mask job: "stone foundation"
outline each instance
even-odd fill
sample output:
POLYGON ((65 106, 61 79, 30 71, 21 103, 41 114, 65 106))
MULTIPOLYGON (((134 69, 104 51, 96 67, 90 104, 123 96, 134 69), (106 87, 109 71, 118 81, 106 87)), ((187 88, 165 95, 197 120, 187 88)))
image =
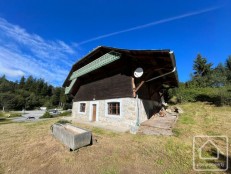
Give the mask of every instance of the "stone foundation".
POLYGON ((159 111, 160 107, 160 103, 159 103, 155 101, 138 99, 134 98, 120 98, 116 99, 100 100, 88 101, 74 102, 73 104, 72 113, 72 117, 77 118, 77 117, 81 117, 89 121, 92 121, 92 105, 95 104, 97 105, 96 117, 96 121, 107 122, 113 122, 113 123, 122 125, 127 126, 136 124, 137 120, 137 116, 139 112, 139 115, 138 122, 141 123, 145 121, 151 117, 157 111, 159 111), (120 115, 109 115, 108 112, 107 103, 109 102, 120 102, 120 115), (80 103, 84 103, 86 104, 86 108, 84 113, 79 112, 80 110, 80 103))

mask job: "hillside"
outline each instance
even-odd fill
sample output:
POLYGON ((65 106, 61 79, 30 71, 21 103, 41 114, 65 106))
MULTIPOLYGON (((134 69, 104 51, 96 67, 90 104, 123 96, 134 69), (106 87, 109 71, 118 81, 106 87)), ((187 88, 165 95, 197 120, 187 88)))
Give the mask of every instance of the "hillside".
POLYGON ((50 108, 51 107, 63 107, 67 108, 70 107, 70 103, 71 101, 64 93, 64 89, 60 87, 54 87, 46 82, 42 79, 36 79, 31 76, 30 75, 27 79, 23 77, 21 78, 20 82, 14 82, 7 80, 5 76, 0 77, 0 108, 6 110, 20 110, 24 109, 29 110, 37 108, 43 106, 50 108))
MULTIPOLYGON (((174 129, 174 136, 167 137, 161 136, 133 135, 129 133, 117 133, 90 126, 75 124, 77 125, 92 130, 95 141, 93 145, 85 147, 73 152, 69 152, 69 150, 51 135, 50 128, 51 125, 59 119, 46 120, 38 122, 16 123, 2 124, 0 127, 0 173, 54 173, 80 173, 101 173, 105 174, 112 173, 162 173, 166 174, 191 173, 196 173, 193 169, 192 157, 193 137, 197 135, 224 135, 231 139, 230 107, 218 107, 205 103, 198 102, 196 103, 187 103, 179 105, 185 111, 180 116, 178 121, 174 129)), ((231 154, 231 148, 229 148, 229 154, 231 154)), ((230 169, 225 173, 231 173, 230 169)), ((221 144, 226 142, 220 141, 221 144)), ((206 154, 210 156, 213 154, 206 154)))

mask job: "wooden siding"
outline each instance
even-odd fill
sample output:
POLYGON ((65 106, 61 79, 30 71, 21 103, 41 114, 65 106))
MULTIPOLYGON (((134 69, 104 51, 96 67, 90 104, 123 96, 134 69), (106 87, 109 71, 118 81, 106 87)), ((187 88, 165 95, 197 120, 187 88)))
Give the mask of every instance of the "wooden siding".
MULTIPOLYGON (((145 82, 138 91, 137 93, 139 98, 141 99, 150 100, 156 101, 160 101, 160 97, 159 93, 162 88, 161 86, 162 86, 160 82, 156 81, 152 83, 147 83, 145 82)), ((136 87, 137 86, 141 83, 140 81, 136 83, 136 87)))
POLYGON ((132 94, 133 94, 132 89, 131 77, 124 75, 118 74, 111 77, 109 77, 80 86, 78 91, 75 96, 74 101, 92 101, 93 99, 98 100, 109 99, 127 97, 133 97, 132 94))

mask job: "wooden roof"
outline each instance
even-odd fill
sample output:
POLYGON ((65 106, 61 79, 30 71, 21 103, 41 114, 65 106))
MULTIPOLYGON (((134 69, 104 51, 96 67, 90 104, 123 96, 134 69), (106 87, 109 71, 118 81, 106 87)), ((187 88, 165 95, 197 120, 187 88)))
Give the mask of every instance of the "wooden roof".
MULTIPOLYGON (((133 76, 134 71, 137 67, 141 67, 144 69, 144 73, 142 77, 137 80, 146 81, 160 75, 165 74, 172 71, 176 65, 175 58, 174 54, 167 49, 165 50, 133 50, 113 48, 111 47, 99 46, 91 52, 75 63, 72 67, 65 81, 64 82, 63 87, 67 87, 71 84, 70 78, 75 71, 83 67, 102 56, 110 52, 116 52, 121 54, 121 59, 111 63, 101 68, 95 70, 85 75, 76 81, 73 88, 75 88, 77 83, 84 83, 84 84, 116 74, 120 73, 124 74, 128 76, 133 76)), ((169 74, 158 79, 163 84, 167 85, 171 87, 178 87, 178 80, 177 71, 169 74)), ((148 82, 152 84, 152 81, 148 82)))

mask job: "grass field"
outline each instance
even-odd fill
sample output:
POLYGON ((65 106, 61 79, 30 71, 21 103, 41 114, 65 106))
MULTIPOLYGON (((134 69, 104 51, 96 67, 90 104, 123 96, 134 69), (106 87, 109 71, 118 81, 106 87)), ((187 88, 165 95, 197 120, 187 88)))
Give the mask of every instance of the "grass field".
MULTIPOLYGON (((51 135, 50 127, 54 122, 58 121, 58 118, 36 122, 24 123, 14 123, 0 124, 0 173, 56 173, 100 173, 105 174, 128 173, 155 173, 166 174, 197 173, 193 170, 192 163, 192 144, 193 136, 198 135, 225 135, 231 138, 231 107, 215 107, 211 105, 203 103, 187 103, 179 106, 185 111, 180 117, 173 131, 175 135, 170 137, 158 136, 134 135, 127 133, 117 133, 97 128, 81 125, 83 128, 87 128, 93 131, 94 139, 98 140, 91 146, 84 147, 76 151, 71 152, 51 135)), ((225 173, 231 173, 230 169, 225 173)), ((230 143, 228 148, 231 149, 230 143)), ((228 154, 231 155, 230 149, 228 154)))

